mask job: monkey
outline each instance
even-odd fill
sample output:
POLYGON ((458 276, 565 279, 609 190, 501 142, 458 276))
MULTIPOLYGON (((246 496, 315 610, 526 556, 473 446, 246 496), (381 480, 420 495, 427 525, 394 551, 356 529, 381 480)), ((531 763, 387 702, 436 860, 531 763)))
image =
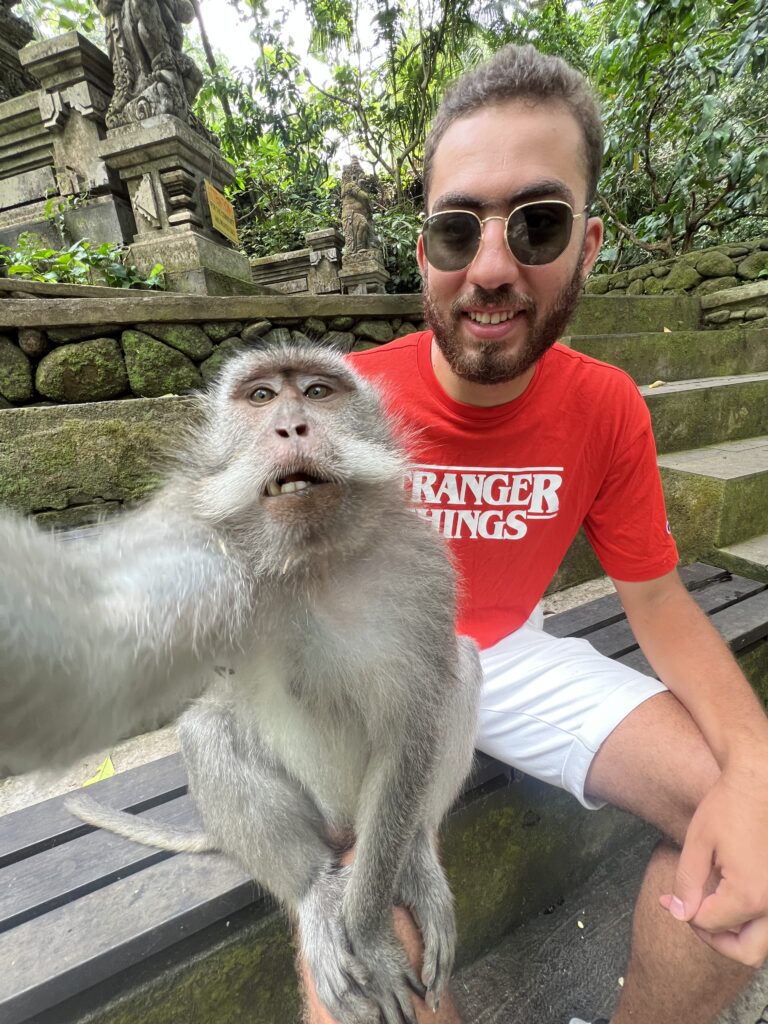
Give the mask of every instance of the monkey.
POLYGON ((178 850, 218 849, 232 856, 285 907, 297 925, 299 946, 322 1003, 340 1024, 415 1022, 411 991, 436 1009, 451 972, 456 936, 451 894, 436 851, 436 832, 471 767, 481 675, 475 643, 454 633, 456 579, 441 538, 414 510, 404 489, 407 460, 375 390, 330 349, 290 345, 246 352, 227 363, 209 394, 197 397, 197 420, 173 460, 165 484, 145 505, 107 521, 92 535, 63 540, 11 515, 0 515, 0 762, 11 772, 67 760, 180 713, 177 730, 203 832, 176 832, 77 797, 72 807, 79 816, 150 844, 178 850), (423 935, 421 976, 412 968, 393 930, 394 904, 408 907, 423 935), (339 854, 354 842, 353 864, 342 867, 339 854))

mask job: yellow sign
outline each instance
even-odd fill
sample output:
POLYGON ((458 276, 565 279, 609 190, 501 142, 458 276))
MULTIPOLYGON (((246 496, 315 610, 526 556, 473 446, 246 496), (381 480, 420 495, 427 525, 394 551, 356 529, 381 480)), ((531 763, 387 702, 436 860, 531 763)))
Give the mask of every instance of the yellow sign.
POLYGON ((230 202, 209 182, 205 181, 205 188, 211 220, 213 228, 235 244, 239 241, 234 211, 230 202))

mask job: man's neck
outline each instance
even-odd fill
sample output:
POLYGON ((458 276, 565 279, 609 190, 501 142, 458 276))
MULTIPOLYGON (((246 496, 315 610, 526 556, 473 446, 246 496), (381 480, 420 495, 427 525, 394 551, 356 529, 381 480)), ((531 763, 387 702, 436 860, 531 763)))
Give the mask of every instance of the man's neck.
POLYGON ((433 339, 431 346, 431 354, 432 366, 439 384, 450 398, 459 402, 480 407, 492 407, 510 402, 518 398, 525 392, 535 373, 536 363, 519 376, 500 384, 480 384, 465 380, 454 373, 433 339))

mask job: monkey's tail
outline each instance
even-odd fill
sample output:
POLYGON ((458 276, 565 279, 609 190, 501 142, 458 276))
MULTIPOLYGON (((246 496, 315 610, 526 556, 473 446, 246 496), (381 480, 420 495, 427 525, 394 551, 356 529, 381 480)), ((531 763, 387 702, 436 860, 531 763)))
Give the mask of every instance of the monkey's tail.
POLYGON ((122 811, 102 805, 87 795, 78 793, 65 799, 65 807, 71 813, 87 823, 140 843, 176 853, 185 852, 201 853, 218 851, 219 847, 204 832, 182 829, 162 824, 122 811))

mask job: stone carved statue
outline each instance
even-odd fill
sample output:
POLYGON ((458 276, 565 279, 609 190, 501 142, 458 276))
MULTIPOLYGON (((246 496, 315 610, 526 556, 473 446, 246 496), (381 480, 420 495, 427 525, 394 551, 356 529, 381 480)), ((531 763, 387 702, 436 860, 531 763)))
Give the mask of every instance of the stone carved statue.
POLYGON ((106 115, 107 127, 113 128, 136 123, 158 114, 171 114, 186 122, 211 141, 215 139, 191 112, 191 105, 203 81, 202 73, 189 56, 183 52, 183 25, 193 21, 194 9, 188 0, 96 0, 97 7, 105 19, 106 39, 114 76, 114 94, 106 115))
POLYGON ((39 88, 39 83, 22 67, 17 52, 33 38, 33 29, 28 23, 12 13, 12 9, 20 0, 0 0, 0 103, 39 88))
POLYGON ((371 196, 365 187, 366 177, 357 158, 353 157, 351 162, 342 170, 341 207, 341 215, 344 238, 344 257, 360 253, 368 253, 381 247, 373 226, 371 196))

